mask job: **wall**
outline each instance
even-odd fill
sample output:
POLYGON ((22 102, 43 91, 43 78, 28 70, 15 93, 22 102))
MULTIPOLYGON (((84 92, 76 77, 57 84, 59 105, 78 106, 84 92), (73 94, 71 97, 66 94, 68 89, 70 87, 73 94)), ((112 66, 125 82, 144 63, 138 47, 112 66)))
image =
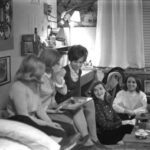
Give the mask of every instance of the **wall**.
MULTIPOLYGON (((34 27, 37 27, 39 35, 43 41, 46 38, 47 34, 47 25, 49 24, 53 27, 56 27, 56 24, 49 22, 48 24, 47 19, 43 12, 43 2, 46 2, 52 5, 52 15, 56 17, 56 4, 57 0, 13 0, 13 19, 14 39, 14 48, 10 50, 2 51, 0 51, 0 57, 5 56, 11 56, 11 77, 13 82, 14 75, 19 66, 22 59, 20 50, 20 47, 21 35, 26 34, 33 34, 34 30, 34 27), (35 3, 30 3, 33 2, 35 3)), ((81 44, 87 48, 89 52, 89 55, 88 60, 92 54, 92 50, 94 49, 95 35, 95 28, 87 27, 88 28, 82 27, 84 28, 73 28, 71 32, 71 44, 81 44)), ((0 87, 0 109, 4 108, 8 98, 8 91, 11 83, 1 86, 0 87)), ((68 29, 67 33, 69 34, 69 30, 68 29)))
POLYGON ((80 44, 86 47, 87 49, 89 54, 88 55, 88 59, 87 57, 88 62, 90 60, 92 60, 94 53, 93 55, 93 51, 95 47, 95 32, 96 30, 95 29, 97 28, 93 27, 73 27, 75 28, 71 28, 70 31, 70 44, 72 45, 76 44, 80 44))

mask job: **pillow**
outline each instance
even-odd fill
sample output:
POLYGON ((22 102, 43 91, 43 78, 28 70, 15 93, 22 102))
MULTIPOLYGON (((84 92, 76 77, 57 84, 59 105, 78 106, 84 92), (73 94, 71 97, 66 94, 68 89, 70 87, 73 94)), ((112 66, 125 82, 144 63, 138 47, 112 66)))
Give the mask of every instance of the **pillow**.
POLYGON ((20 143, 10 139, 4 138, 0 138, 0 150, 31 150, 31 149, 24 145, 20 143))
POLYGON ((60 145, 57 143, 47 135, 43 132, 33 127, 23 123, 15 121, 4 119, 0 119, 0 137, 4 137, 12 139, 25 145, 29 147, 30 149, 35 150, 58 150, 60 149, 60 145))

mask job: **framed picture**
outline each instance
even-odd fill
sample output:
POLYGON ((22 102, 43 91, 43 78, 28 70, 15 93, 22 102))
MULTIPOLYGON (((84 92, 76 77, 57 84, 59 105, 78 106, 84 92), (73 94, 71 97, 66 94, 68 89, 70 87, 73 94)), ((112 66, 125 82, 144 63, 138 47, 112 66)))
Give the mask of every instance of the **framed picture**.
POLYGON ((21 43, 21 55, 23 56, 28 54, 32 54, 33 52, 33 42, 31 41, 25 41, 21 43))
POLYGON ((6 56, 4 57, 0 57, 0 86, 8 83, 11 81, 11 60, 10 56, 6 56))
POLYGON ((13 8, 12 3, 13 5, 13 0, 1 0, 0 5, 0 48, 1 46, 0 51, 13 49, 14 45, 13 30, 13 8))
MULTIPOLYGON (((97 0, 57 0, 57 15, 58 27, 61 27, 62 25, 59 24, 60 21, 61 23, 62 17, 63 12, 68 12, 71 16, 75 10, 79 10, 80 12, 80 20, 81 20, 78 24, 77 21, 75 27, 96 27, 97 19, 97 0)), ((66 21, 63 26, 65 26, 63 27, 68 27, 69 25, 68 21, 66 21)))
POLYGON ((150 95, 150 80, 144 80, 144 92, 148 95, 150 95))

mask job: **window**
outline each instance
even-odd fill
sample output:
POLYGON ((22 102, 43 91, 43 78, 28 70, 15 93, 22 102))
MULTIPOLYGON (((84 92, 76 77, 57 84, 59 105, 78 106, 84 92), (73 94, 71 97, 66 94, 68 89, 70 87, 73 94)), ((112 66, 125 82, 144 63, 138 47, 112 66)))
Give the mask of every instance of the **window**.
POLYGON ((150 67, 150 0, 143 0, 143 25, 144 41, 144 47, 145 63, 145 67, 150 67))

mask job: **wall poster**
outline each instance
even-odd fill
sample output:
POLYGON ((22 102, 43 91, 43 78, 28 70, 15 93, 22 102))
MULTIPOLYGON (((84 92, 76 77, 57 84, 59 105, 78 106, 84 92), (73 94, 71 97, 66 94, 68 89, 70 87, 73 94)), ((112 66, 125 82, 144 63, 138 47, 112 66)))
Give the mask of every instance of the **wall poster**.
POLYGON ((0 51, 13 49, 13 15, 12 0, 1 0, 0 5, 0 51))
MULTIPOLYGON (((59 22, 61 19, 61 15, 64 11, 68 11, 69 12, 70 10, 71 14, 74 10, 78 10, 80 12, 81 22, 76 25, 78 27, 96 27, 97 17, 97 0, 57 0, 57 16, 58 20, 57 21, 59 22)), ((68 27, 68 22, 66 22, 66 25, 65 23, 64 27, 68 27)), ((59 27, 59 23, 58 22, 58 27, 59 27)))

